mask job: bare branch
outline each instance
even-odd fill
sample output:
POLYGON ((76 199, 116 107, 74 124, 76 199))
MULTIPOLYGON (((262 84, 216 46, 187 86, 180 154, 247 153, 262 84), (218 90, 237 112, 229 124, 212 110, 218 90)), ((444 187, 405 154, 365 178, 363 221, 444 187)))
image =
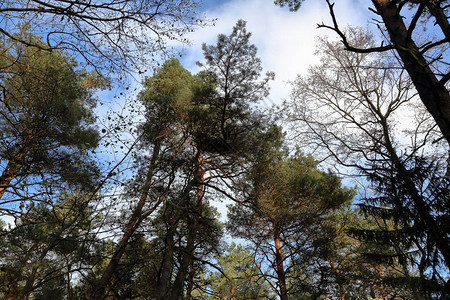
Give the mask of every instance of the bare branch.
POLYGON ((340 30, 334 11, 334 3, 332 3, 328 0, 325 2, 327 2, 332 19, 333 23, 333 26, 325 25, 324 23, 320 24, 317 25, 317 28, 326 28, 335 31, 339 36, 346 50, 358 53, 365 53, 382 52, 390 50, 395 49, 395 45, 389 45, 377 47, 373 47, 365 49, 358 48, 354 47, 349 43, 345 34, 340 30))

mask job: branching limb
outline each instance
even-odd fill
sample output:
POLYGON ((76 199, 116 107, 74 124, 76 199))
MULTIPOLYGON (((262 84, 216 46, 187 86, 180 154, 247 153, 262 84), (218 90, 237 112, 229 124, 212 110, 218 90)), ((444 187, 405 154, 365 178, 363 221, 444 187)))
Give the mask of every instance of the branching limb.
POLYGON ((338 25, 338 24, 334 11, 334 3, 332 3, 328 0, 325 2, 327 2, 332 19, 333 23, 333 26, 327 25, 323 23, 317 25, 317 28, 326 28, 331 30, 337 33, 341 39, 341 41, 343 44, 346 50, 358 53, 365 53, 382 52, 395 49, 396 47, 393 45, 388 45, 384 46, 382 45, 378 47, 373 47, 364 49, 355 47, 351 45, 350 44, 347 39, 346 35, 342 32, 338 25))

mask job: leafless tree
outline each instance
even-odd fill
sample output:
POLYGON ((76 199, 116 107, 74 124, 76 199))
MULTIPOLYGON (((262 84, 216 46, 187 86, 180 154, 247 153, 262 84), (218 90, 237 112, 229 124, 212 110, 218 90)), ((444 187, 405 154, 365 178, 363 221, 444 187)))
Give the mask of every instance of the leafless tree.
POLYGON ((368 47, 361 47, 352 42, 339 26, 333 9, 334 4, 327 0, 333 24, 329 25, 321 24, 317 27, 329 28, 338 34, 346 50, 361 53, 383 52, 391 50, 395 50, 402 66, 408 73, 420 98, 440 129, 444 137, 450 145, 450 94, 446 85, 450 78, 450 74, 445 54, 450 42, 450 25, 448 21, 448 1, 441 1, 422 0, 418 1, 402 0, 372 0, 373 8, 369 8, 377 17, 375 22, 385 36, 387 44, 375 45, 368 47), (437 25, 440 30, 434 30, 427 38, 423 38, 423 31, 437 25))
MULTIPOLYGON (((318 52, 322 53, 321 64, 310 68, 308 76, 297 78, 293 85, 292 99, 284 103, 284 113, 291 122, 297 141, 301 141, 315 151, 316 157, 320 155, 332 164, 350 168, 352 173, 381 177, 392 180, 392 173, 404 192, 404 199, 391 204, 403 214, 413 215, 418 218, 413 223, 424 225, 422 229, 435 244, 448 268, 450 261, 448 232, 444 224, 448 214, 448 179, 447 146, 443 140, 438 141, 440 134, 435 121, 420 102, 413 84, 402 68, 395 68, 395 62, 385 53, 358 53, 346 51, 340 44, 323 40, 318 52), (425 161, 431 171, 425 175, 418 176, 416 171, 420 169, 420 162, 425 161)), ((350 29, 343 33, 351 44, 361 49, 374 47, 374 41, 360 29, 350 29)))
POLYGON ((91 1, 79 0, 20 0, 16 1, 6 0, 0 4, 0 36, 1 40, 10 39, 33 47, 43 47, 48 50, 57 49, 63 49, 76 56, 79 61, 101 70, 105 70, 117 72, 133 70, 138 72, 147 67, 144 63, 151 61, 158 51, 166 50, 167 41, 174 40, 186 42, 184 35, 202 22, 196 17, 195 10, 196 2, 187 0, 173 1, 112 0, 108 1, 95 0, 91 1), (41 36, 45 42, 44 46, 35 43, 25 38, 21 31, 30 30, 35 34, 41 36))

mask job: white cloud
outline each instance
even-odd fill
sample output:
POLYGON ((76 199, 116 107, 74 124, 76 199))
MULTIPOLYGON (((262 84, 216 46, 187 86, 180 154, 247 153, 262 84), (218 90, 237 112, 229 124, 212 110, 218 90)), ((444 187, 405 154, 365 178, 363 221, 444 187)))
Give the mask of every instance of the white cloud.
MULTIPOLYGON (((185 47, 182 61, 184 66, 194 73, 200 70, 195 65, 195 61, 201 61, 203 57, 201 47, 202 43, 215 44, 219 33, 229 34, 238 19, 244 19, 247 23, 247 30, 252 33, 251 42, 258 47, 258 54, 262 61, 265 71, 274 71, 277 79, 271 85, 271 93, 266 104, 279 103, 289 95, 290 89, 286 82, 295 78, 297 74, 305 74, 309 65, 318 61, 314 54, 316 40, 319 35, 327 35, 337 37, 329 30, 316 28, 318 23, 332 24, 328 8, 325 1, 305 1, 298 12, 291 12, 287 9, 275 6, 272 1, 250 0, 233 0, 224 2, 204 12, 207 18, 217 18, 216 25, 203 28, 197 30, 189 36, 193 47, 185 47)), ((343 28, 348 25, 356 25, 365 26, 368 12, 366 6, 368 2, 361 0, 342 0, 335 4, 335 11, 339 24, 343 28)))

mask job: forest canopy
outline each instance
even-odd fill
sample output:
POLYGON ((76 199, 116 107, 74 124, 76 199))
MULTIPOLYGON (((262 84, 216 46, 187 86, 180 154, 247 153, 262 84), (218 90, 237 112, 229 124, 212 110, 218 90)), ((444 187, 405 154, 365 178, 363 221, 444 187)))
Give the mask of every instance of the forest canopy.
MULTIPOLYGON (((326 1, 333 24, 318 25, 337 34, 338 40, 323 36, 317 43, 318 62, 289 82, 290 96, 272 107, 264 107, 276 74, 266 69, 245 20, 238 20, 233 27, 218 35, 214 43, 201 45, 202 57, 195 72, 187 68, 186 60, 169 56, 158 64, 149 57, 167 54, 166 42, 175 39, 185 40, 185 34, 203 22, 191 1, 6 1, 0 8, 1 21, 0 74, 0 299, 17 299, 279 299, 283 300, 368 299, 447 299, 450 295, 450 195, 448 118, 448 75, 444 53, 448 42, 447 1, 373 1, 372 11, 380 20, 381 37, 360 27, 341 28, 333 3, 326 1), (426 43, 419 43, 414 31, 434 21, 440 31, 426 43), (107 78, 136 75, 148 69, 135 91, 107 78), (112 100, 102 98, 107 89, 117 89, 125 97, 112 100), (116 100, 108 112, 98 108, 98 104, 116 100), (412 16, 410 24, 401 21, 404 12, 412 16)), ((298 12, 307 1, 279 1, 274 3, 298 12)))

